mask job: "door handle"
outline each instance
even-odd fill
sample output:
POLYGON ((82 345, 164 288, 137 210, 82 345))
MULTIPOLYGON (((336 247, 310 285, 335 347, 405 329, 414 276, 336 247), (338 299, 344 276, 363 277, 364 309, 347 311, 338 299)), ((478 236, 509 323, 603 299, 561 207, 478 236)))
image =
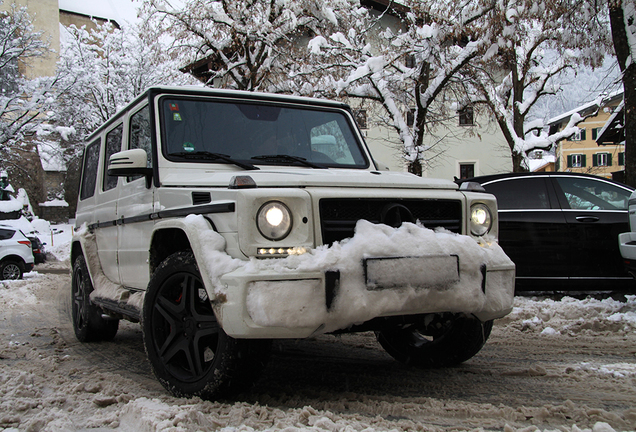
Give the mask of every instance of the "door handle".
POLYGON ((587 216, 577 216, 576 219, 577 221, 582 222, 595 222, 599 221, 599 218, 595 216, 589 216, 585 215, 587 216))

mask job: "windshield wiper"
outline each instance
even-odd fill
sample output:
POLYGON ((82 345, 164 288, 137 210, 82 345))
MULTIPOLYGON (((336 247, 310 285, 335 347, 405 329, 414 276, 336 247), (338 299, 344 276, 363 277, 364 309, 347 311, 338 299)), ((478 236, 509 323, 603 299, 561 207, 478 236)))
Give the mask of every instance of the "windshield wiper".
POLYGON ((276 161, 293 162, 298 162, 304 165, 312 168, 321 169, 326 169, 326 167, 315 163, 311 162, 304 158, 296 156, 281 154, 276 155, 264 155, 254 156, 250 159, 257 160, 262 160, 274 162, 276 161))
POLYGON ((177 156, 186 158, 210 160, 214 161, 219 160, 229 163, 233 164, 241 168, 248 170, 258 170, 261 169, 251 164, 242 162, 232 158, 229 155, 204 151, 187 152, 183 151, 185 152, 170 153, 171 156, 177 156))

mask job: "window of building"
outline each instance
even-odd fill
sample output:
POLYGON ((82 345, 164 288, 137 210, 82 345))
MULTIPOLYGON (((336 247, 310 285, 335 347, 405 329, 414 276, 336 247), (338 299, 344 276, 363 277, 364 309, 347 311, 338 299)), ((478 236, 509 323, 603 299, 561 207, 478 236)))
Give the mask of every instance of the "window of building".
POLYGON ((610 153, 597 153, 593 155, 593 166, 612 166, 612 158, 610 153))
POLYGON ((625 164, 625 157, 624 152, 619 152, 618 155, 618 165, 620 166, 624 166, 625 164))
POLYGON ((460 178, 463 179, 467 178, 471 178, 475 176, 475 164, 473 163, 463 163, 465 164, 460 164, 459 169, 460 167, 460 178))
POLYGON ((592 131, 592 139, 595 140, 596 140, 600 133, 600 131, 604 128, 593 128, 592 131))
POLYGON ((573 154, 567 156, 567 167, 569 168, 586 167, 586 155, 582 154, 573 154))
POLYGON ((366 109, 360 109, 354 111, 354 115, 356 122, 361 129, 367 129, 367 114, 366 109))
POLYGON ((405 66, 409 68, 414 68, 416 65, 415 56, 413 55, 407 55, 405 58, 405 66))
POLYGON ((474 115, 473 108, 471 107, 466 107, 458 111, 459 117, 459 125, 461 126, 470 125, 474 125, 474 115))
POLYGON ((108 175, 107 170, 109 164, 110 156, 121 151, 123 127, 122 123, 108 133, 106 137, 106 153, 104 159, 104 169, 103 186, 102 184, 103 191, 107 191, 116 187, 118 179, 118 177, 108 175))
POLYGON ((582 141, 586 140, 586 130, 584 129, 580 129, 571 137, 571 141, 582 141))

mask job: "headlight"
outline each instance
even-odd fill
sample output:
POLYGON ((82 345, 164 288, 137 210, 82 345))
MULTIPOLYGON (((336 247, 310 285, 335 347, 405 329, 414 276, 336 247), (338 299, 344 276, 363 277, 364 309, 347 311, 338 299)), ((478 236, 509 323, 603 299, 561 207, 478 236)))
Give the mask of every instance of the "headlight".
POLYGON ((271 201, 262 205, 257 214, 257 226, 260 233, 267 239, 276 241, 284 239, 289 233, 292 227, 292 216, 290 211, 286 205, 277 201, 271 201))
POLYGON ((489 232, 492 226, 492 218, 490 210, 485 204, 479 203, 471 206, 470 223, 470 229, 472 234, 476 236, 482 236, 489 232))

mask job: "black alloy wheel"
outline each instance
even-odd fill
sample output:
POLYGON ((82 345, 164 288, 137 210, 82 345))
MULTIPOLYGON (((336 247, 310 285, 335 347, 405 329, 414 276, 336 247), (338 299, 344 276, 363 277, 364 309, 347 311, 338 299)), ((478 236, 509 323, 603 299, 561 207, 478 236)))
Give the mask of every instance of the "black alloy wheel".
POLYGON ((154 373, 164 387, 174 395, 180 397, 198 396, 207 399, 234 394, 248 387, 258 376, 268 356, 270 341, 237 340, 228 336, 218 324, 209 298, 201 277, 193 253, 188 251, 175 253, 167 258, 157 269, 152 277, 144 299, 142 324, 145 347, 154 373))

